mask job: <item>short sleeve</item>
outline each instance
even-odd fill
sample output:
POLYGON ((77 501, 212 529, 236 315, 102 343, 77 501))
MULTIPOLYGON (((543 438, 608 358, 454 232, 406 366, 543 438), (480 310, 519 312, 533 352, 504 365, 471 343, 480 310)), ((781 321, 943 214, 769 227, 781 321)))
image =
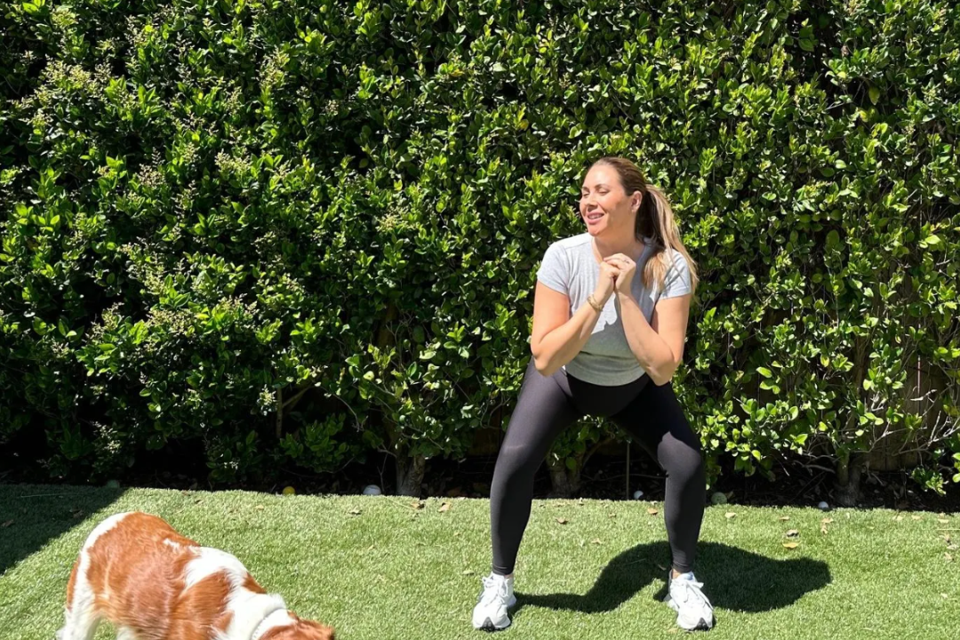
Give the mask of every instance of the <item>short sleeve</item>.
POLYGON ((537 279, 551 289, 569 296, 569 273, 567 256, 563 249, 555 243, 547 248, 537 274, 537 279))
POLYGON ((680 252, 673 250, 673 263, 665 275, 664 286, 660 298, 668 298, 675 297, 691 293, 691 279, 689 266, 686 260, 680 252))

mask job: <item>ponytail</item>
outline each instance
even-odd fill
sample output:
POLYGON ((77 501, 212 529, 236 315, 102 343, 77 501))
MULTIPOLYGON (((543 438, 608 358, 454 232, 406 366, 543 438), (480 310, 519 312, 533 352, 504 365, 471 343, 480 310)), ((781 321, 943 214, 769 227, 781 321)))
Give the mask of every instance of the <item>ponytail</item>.
POLYGON ((695 261, 691 257, 682 242, 670 203, 661 190, 644 182, 643 195, 636 222, 636 234, 639 239, 652 242, 653 253, 645 264, 641 277, 644 286, 649 288, 654 281, 659 288, 663 288, 667 272, 672 265, 672 256, 669 248, 679 252, 687 262, 690 274, 691 292, 695 292, 699 280, 695 261))

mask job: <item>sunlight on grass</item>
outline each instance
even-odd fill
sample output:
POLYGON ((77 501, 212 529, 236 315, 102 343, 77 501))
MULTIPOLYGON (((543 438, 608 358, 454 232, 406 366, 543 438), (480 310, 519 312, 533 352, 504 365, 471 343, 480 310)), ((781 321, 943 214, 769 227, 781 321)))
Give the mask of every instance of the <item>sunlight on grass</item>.
MULTIPOLYGON (((240 492, 215 493, 0 485, 0 627, 4 640, 51 638, 61 624, 64 591, 72 563, 86 535, 104 516, 121 511, 142 510, 161 515, 188 537, 235 554, 268 590, 281 593, 296 613, 334 625, 342 639, 422 638, 440 640, 483 637, 470 627, 470 613, 490 561, 488 500, 463 499, 414 501, 395 497, 282 496, 240 492)), ((727 505, 706 508, 695 574, 716 607, 717 625, 710 638, 954 638, 960 625, 960 577, 955 540, 960 541, 960 519, 953 515, 875 511, 753 508, 727 505)), ((592 501, 536 501, 518 561, 514 624, 504 637, 626 639, 676 636, 675 615, 661 600, 669 555, 660 503, 592 501)), ((96 638, 113 638, 105 625, 96 638)))

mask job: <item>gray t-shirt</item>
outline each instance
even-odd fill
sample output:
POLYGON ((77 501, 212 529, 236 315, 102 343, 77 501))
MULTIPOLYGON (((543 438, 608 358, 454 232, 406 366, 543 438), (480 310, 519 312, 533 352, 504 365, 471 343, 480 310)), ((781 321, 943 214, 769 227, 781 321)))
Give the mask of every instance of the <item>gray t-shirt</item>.
MULTIPOLYGON (((646 374, 631 351, 625 335, 614 294, 606 303, 589 339, 582 349, 564 368, 567 373, 583 381, 606 386, 615 386, 630 383, 646 374)), ((595 291, 600 269, 593 252, 592 237, 588 232, 554 242, 546 251, 537 275, 539 281, 554 290, 569 296, 571 316, 586 302, 589 295, 595 291)), ((657 300, 686 294, 691 292, 689 268, 682 254, 669 248, 674 264, 667 272, 662 292, 654 282, 649 290, 643 286, 641 274, 652 248, 649 239, 645 238, 646 245, 637 263, 636 271, 631 284, 631 289, 646 319, 650 323, 657 300)))

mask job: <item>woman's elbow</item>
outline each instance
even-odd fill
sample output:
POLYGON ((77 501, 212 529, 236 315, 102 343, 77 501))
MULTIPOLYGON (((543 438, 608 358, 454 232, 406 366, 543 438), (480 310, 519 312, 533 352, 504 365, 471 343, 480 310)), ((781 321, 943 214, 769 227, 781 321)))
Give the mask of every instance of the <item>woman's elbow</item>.
POLYGON ((666 367, 658 368, 652 368, 646 372, 653 383, 657 386, 662 386, 671 381, 678 367, 678 363, 669 362, 666 367))
POLYGON ((648 375, 651 381, 656 386, 662 386, 670 381, 671 377, 666 377, 653 371, 649 371, 648 375))
POLYGON ((555 372, 555 368, 546 360, 546 358, 534 356, 534 365, 537 371, 542 375, 546 377, 551 376, 555 372))
POLYGON ((552 375, 554 371, 548 359, 539 349, 532 348, 531 351, 533 362, 536 369, 541 375, 546 376, 552 375))

